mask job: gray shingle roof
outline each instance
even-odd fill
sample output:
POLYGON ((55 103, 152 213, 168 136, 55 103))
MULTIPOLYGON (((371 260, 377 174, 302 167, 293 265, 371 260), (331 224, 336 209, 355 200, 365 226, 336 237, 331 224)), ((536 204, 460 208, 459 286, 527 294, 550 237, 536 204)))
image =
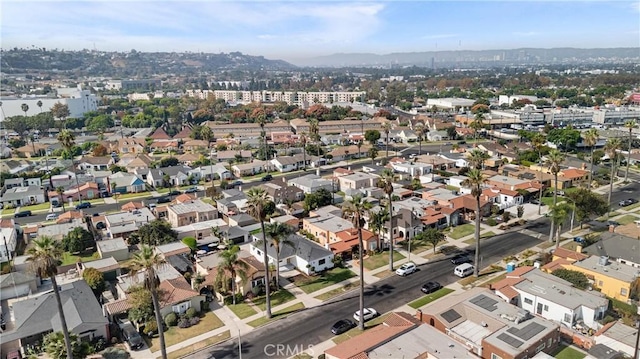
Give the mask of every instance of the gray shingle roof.
MULTIPOLYGON (((331 251, 316 243, 306 238, 296 234, 292 234, 287 238, 293 245, 281 245, 280 256, 281 260, 288 257, 297 256, 304 259, 309 262, 315 260, 324 258, 332 253, 331 251)), ((276 254, 274 246, 267 246, 267 252, 270 257, 275 258, 276 254)), ((255 241, 252 245, 258 245, 255 241)))

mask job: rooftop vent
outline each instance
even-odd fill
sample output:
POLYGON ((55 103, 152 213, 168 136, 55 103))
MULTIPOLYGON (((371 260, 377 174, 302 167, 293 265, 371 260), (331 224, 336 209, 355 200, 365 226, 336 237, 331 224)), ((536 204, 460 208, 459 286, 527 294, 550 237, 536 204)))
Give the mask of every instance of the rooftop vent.
POLYGON ((598 264, 602 266, 605 266, 609 264, 608 260, 608 256, 601 256, 599 259, 598 264))

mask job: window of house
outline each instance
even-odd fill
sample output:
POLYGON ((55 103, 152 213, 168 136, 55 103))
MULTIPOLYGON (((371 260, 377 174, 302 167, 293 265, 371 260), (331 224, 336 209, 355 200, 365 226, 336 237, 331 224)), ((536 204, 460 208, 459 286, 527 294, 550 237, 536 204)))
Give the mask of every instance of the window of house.
POLYGON ((494 353, 491 354, 491 359, 503 359, 502 357, 494 353))
POLYGON ((603 286, 603 282, 601 279, 598 283, 598 287, 602 287, 603 286))
POLYGON ((260 277, 262 278, 253 279, 251 282, 251 284, 252 288, 263 285, 264 283, 264 277, 260 277))
POLYGON ((532 304, 532 300, 529 298, 524 298, 524 302, 527 304, 532 304))
POLYGON ((179 314, 185 313, 191 306, 191 302, 190 301, 186 301, 172 306, 172 311, 179 314))
POLYGON ((566 313, 565 315, 564 313, 564 320, 562 321, 569 323, 571 323, 571 320, 572 318, 570 314, 566 313))
POLYGON ((627 296, 628 290, 627 292, 627 288, 621 288, 620 292, 621 296, 627 296))
POLYGON ((324 265, 326 263, 326 259, 322 259, 318 261, 319 266, 320 265, 324 265))
POLYGON ((539 345, 536 349, 536 353, 537 353, 543 350, 544 348, 545 350, 546 345, 547 344, 543 342, 543 343, 539 345))
POLYGON ((544 311, 548 311, 549 309, 548 305, 544 305, 543 309, 544 311))

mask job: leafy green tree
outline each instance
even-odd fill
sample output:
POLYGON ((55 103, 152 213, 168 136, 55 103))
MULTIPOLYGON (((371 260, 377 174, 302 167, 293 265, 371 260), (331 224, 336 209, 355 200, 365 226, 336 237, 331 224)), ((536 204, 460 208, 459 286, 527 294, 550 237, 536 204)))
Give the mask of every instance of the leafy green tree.
POLYGON ((323 188, 313 193, 305 194, 304 204, 303 204, 306 211, 308 211, 322 207, 328 205, 332 203, 333 196, 331 192, 323 188))
POLYGON ((374 163, 375 159, 378 155, 378 149, 375 147, 371 147, 370 149, 369 147, 368 153, 369 159, 370 157, 372 161, 372 165, 374 163))
POLYGON ((567 197, 569 197, 575 205, 575 218, 582 224, 589 221, 593 217, 601 216, 606 214, 608 210, 608 205, 603 196, 584 188, 580 188, 576 191, 567 193, 567 197))
POLYGON ((364 223, 364 216, 369 212, 372 207, 371 203, 363 200, 362 196, 357 195, 343 205, 343 210, 344 216, 350 219, 357 230, 358 236, 358 260, 359 264, 360 286, 359 308, 360 318, 357 325, 362 332, 364 329, 364 262, 364 244, 362 236, 362 230, 364 223))
POLYGON ((62 240, 62 246, 64 250, 73 253, 79 252, 84 250, 89 247, 94 243, 94 239, 92 234, 84 228, 80 227, 76 227, 65 235, 62 240))
MULTIPOLYGON (((156 246, 177 241, 178 237, 177 232, 174 231, 169 223, 160 219, 156 219, 146 224, 141 226, 135 234, 129 237, 137 238, 138 243, 151 246, 156 246)), ((129 244, 133 244, 130 240, 129 244)), ((134 242, 137 239, 133 239, 134 242)))
POLYGON ((381 134, 380 131, 376 130, 369 130, 365 131, 364 137, 370 144, 375 145, 380 138, 381 138, 381 134))
POLYGON ((51 112, 54 117, 59 119, 64 122, 70 115, 70 111, 68 105, 57 102, 50 110, 51 112))
POLYGON ((73 354, 72 343, 66 322, 66 318, 60 296, 60 290, 56 279, 58 263, 62 257, 62 251, 58 243, 50 237, 43 236, 38 239, 33 240, 33 246, 27 250, 27 260, 30 264, 31 269, 42 278, 48 277, 51 281, 55 299, 56 299, 58 313, 64 339, 65 349, 67 359, 73 359, 73 354))
POLYGON ((576 271, 565 269, 558 269, 554 271, 553 270, 552 274, 573 284, 576 288, 581 289, 586 289, 589 285, 589 281, 587 277, 584 273, 576 271))
POLYGON ((152 297, 150 291, 142 286, 135 286, 131 288, 127 294, 127 297, 131 306, 131 308, 128 313, 128 319, 134 323, 144 323, 150 320, 154 317, 154 310, 152 297))
POLYGON ((197 248, 197 241, 195 237, 186 237, 182 239, 182 243, 186 245, 192 250, 196 250, 197 248))
POLYGON ((160 167, 167 167, 176 166, 179 164, 179 160, 177 158, 173 157, 166 157, 160 160, 160 167))
MULTIPOLYGON (((145 289, 149 290, 151 294, 156 322, 161 324, 162 320, 160 309, 158 289, 160 282, 157 272, 159 270, 166 264, 165 260, 156 253, 155 253, 153 248, 146 245, 143 245, 138 253, 134 254, 131 260, 129 269, 130 269, 133 276, 142 271, 144 278, 144 285, 145 289)), ((162 359, 167 359, 167 354, 163 330, 159 330, 159 342, 162 359)))
POLYGON ((67 349, 65 345, 64 334, 61 332, 54 332, 45 336, 43 340, 43 346, 46 353, 53 359, 59 359, 68 358, 81 359, 85 358, 92 353, 92 349, 88 342, 80 341, 76 333, 70 333, 71 345, 71 355, 67 355, 67 349))
POLYGON ((105 281, 103 273, 93 267, 89 267, 84 269, 82 273, 82 277, 92 290, 93 290, 94 294, 99 295, 105 290, 105 281))
POLYGON ((434 255, 436 253, 437 245, 441 242, 445 240, 445 235, 439 230, 435 228, 429 228, 427 229, 421 233, 421 238, 432 245, 434 255))

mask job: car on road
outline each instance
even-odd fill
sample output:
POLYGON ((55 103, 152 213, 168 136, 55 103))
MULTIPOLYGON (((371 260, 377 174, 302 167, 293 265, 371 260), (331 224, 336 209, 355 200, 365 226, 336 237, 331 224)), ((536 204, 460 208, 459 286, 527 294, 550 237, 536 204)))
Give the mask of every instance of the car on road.
POLYGON ((530 202, 531 204, 538 205, 540 204, 540 201, 536 199, 532 199, 530 202))
POLYGON ((434 292, 442 288, 442 286, 440 283, 431 281, 426 283, 421 287, 421 291, 426 294, 429 294, 434 292))
POLYGON ((580 244, 585 244, 586 241, 585 241, 584 237, 578 236, 577 236, 573 238, 573 241, 580 244))
POLYGON ((158 204, 171 202, 171 199, 168 197, 159 197, 157 200, 157 202, 158 204))
POLYGON ((620 226, 620 223, 616 221, 610 220, 606 222, 608 224, 606 225, 613 226, 620 226))
POLYGON ((398 268, 395 272, 397 275, 401 276, 405 276, 414 273, 417 269, 417 267, 415 263, 410 262, 406 263, 405 263, 398 268))
POLYGON ((471 261, 466 255, 460 254, 451 258, 451 263, 455 265, 459 265, 465 263, 470 263, 471 261))
MULTIPOLYGON (((363 316, 364 322, 368 321, 378 316, 379 315, 375 309, 371 308, 364 308, 363 311, 363 316)), ((354 313, 353 317, 356 321, 360 322, 360 312, 359 310, 354 313)))
POLYGON ((182 194, 182 192, 178 190, 173 190, 168 193, 169 196, 176 196, 182 194))
POLYGON ((243 185, 243 181, 239 180, 235 180, 237 181, 230 182, 227 186, 227 188, 232 188, 243 185))
POLYGON ((32 212, 29 210, 24 211, 17 212, 14 214, 14 218, 27 217, 32 216, 32 212))
POLYGON ((75 209, 78 210, 82 209, 91 208, 92 206, 90 202, 82 202, 75 206, 75 209))
POLYGON ((144 344, 141 336, 134 327, 129 321, 126 321, 119 325, 122 333, 123 340, 129 345, 132 350, 137 350, 143 347, 144 344))
POLYGON ((184 191, 185 194, 191 193, 195 193, 199 190, 195 187, 192 187, 184 191))
POLYGON ((49 215, 48 213, 45 220, 49 221, 50 220, 56 220, 58 218, 58 214, 56 213, 50 213, 49 215))
POLYGON ((356 325, 354 322, 348 319, 344 319, 337 322, 331 327, 331 331, 334 335, 338 335, 343 333, 355 327, 356 325))
POLYGON ((261 179, 262 183, 263 182, 271 181, 273 178, 274 177, 270 174, 268 174, 264 176, 261 179))
POLYGON ((631 198, 627 199, 626 199, 619 202, 619 206, 621 207, 625 207, 634 204, 639 202, 635 199, 631 198))

